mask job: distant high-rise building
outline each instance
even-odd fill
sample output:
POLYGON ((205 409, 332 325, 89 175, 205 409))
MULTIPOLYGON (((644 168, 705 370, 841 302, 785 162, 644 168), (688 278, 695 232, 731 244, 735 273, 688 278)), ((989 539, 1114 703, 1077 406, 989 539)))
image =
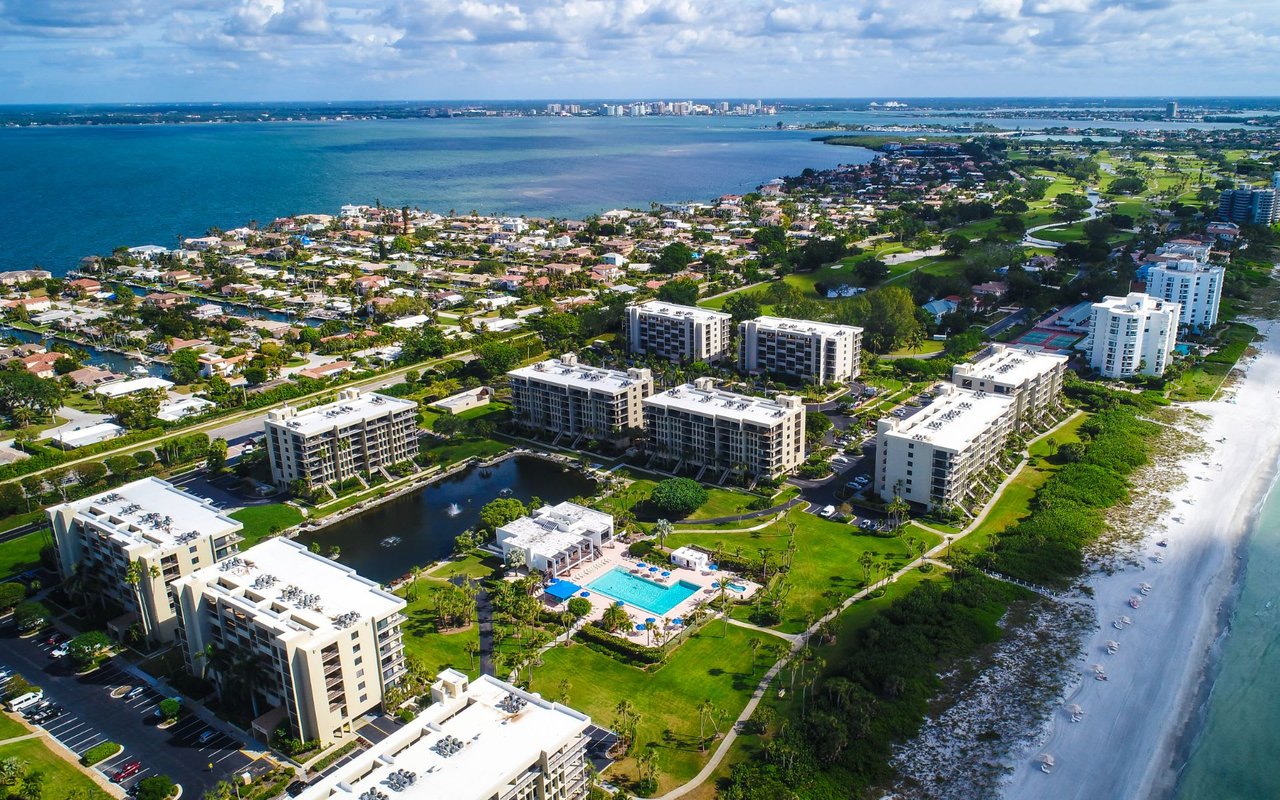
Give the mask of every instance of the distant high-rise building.
POLYGON ((1273 189, 1280 190, 1280 170, 1273 171, 1271 185, 1273 189))
POLYGON ((1181 305, 1180 324, 1198 330, 1211 327, 1217 323, 1225 270, 1222 266, 1204 264, 1190 258, 1166 262, 1150 269, 1147 282, 1147 293, 1154 297, 1181 305))
POLYGON ((1131 293, 1125 297, 1108 296, 1092 305, 1089 334, 1084 343, 1084 351, 1089 354, 1089 364, 1105 378, 1123 378, 1138 375, 1163 375, 1174 349, 1181 310, 1180 305, 1141 293, 1131 293))
POLYGON ((1169 119, 1173 119, 1177 117, 1178 113, 1178 105, 1177 101, 1167 102, 1166 107, 1165 116, 1169 119))
MULTIPOLYGON (((1226 190, 1221 193, 1217 214, 1218 219, 1232 222, 1262 225, 1274 224, 1280 211, 1280 205, 1277 201, 1277 195, 1280 191, 1280 187, 1263 189, 1241 187, 1233 190, 1226 190)), ((1273 184, 1278 179, 1273 174, 1273 184)))

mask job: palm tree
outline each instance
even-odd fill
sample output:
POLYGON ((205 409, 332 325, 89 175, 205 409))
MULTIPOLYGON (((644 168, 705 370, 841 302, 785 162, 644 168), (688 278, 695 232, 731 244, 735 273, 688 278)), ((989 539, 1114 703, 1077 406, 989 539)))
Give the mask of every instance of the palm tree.
POLYGON ((869 584, 871 571, 874 563, 874 557, 870 551, 864 551, 860 557, 859 563, 863 571, 863 580, 864 586, 869 584))
POLYGON ((669 520, 663 519, 658 519, 655 524, 654 531, 655 538, 659 547, 664 547, 666 538, 673 532, 673 525, 669 520))
POLYGON ((752 665, 751 669, 753 673, 756 667, 757 654, 762 645, 761 639, 756 638, 749 639, 749 647, 751 651, 752 659, 752 665))
POLYGON ((418 565, 414 565, 409 572, 409 583, 406 592, 406 594, 410 602, 416 601, 418 596, 418 580, 422 573, 422 568, 418 565))
POLYGON ((148 577, 153 580, 160 577, 161 572, 158 566, 152 564, 148 569, 140 559, 130 562, 125 574, 125 580, 133 587, 134 598, 137 605, 140 621, 142 625, 144 640, 149 640, 152 628, 150 617, 142 596, 141 584, 144 577, 148 577))
POLYGON ((706 699, 699 704, 698 709, 700 731, 699 738, 700 750, 705 751, 706 747, 705 726, 705 722, 713 713, 714 707, 710 699, 706 699))
POLYGON ((475 659, 478 654, 480 649, 479 642, 475 640, 468 640, 465 644, 465 649, 469 657, 471 670, 475 670, 475 659))

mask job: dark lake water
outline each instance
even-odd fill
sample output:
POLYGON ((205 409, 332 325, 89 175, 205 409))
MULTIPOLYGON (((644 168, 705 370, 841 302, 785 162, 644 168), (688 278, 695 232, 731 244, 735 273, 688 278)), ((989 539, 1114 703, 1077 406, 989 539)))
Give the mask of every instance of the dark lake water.
POLYGON ((591 495, 596 482, 573 469, 565 470, 559 465, 536 457, 514 457, 486 470, 473 467, 319 531, 298 536, 298 542, 309 546, 312 541, 319 542, 323 553, 335 544, 341 548, 340 561, 369 579, 385 583, 404 575, 413 565, 424 565, 450 555, 457 534, 478 527, 480 508, 509 488, 511 496, 525 502, 535 496, 548 503, 556 503, 580 495, 591 495), (381 542, 393 536, 400 537, 400 543, 385 547, 381 542))

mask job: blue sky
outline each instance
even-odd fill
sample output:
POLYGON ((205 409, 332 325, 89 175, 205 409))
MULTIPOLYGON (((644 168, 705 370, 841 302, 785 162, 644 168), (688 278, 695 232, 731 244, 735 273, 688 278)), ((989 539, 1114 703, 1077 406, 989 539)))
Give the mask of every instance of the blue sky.
POLYGON ((862 97, 1060 95, 1275 95, 1280 91, 1280 0, 695 0, 0 0, 0 103, 328 99, 497 99, 599 97, 862 97))

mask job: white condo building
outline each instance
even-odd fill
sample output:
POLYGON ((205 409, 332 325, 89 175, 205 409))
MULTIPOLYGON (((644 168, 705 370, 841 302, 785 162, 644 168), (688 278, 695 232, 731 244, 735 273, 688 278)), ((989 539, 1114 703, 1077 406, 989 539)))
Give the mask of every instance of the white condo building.
POLYGON ((580 800, 588 795, 587 759, 589 716, 488 675, 473 680, 453 669, 444 669, 431 689, 432 701, 415 718, 304 789, 296 800, 541 800, 580 800))
POLYGON ((268 412, 265 424, 265 437, 274 481, 281 487, 299 479, 309 486, 325 485, 411 459, 418 454, 417 405, 415 401, 345 388, 334 402, 300 411, 288 406, 268 412))
POLYGON ((297 738, 330 742, 350 732, 355 721, 381 704, 385 688, 397 681, 405 672, 401 630, 406 602, 350 569, 285 538, 270 538, 242 553, 182 578, 173 585, 179 604, 179 631, 190 670, 199 675, 214 669, 213 680, 223 692, 234 675, 218 675, 205 651, 224 652, 232 662, 245 658, 260 659, 265 677, 255 690, 269 708, 252 725, 265 740, 279 725, 286 724, 297 738))
POLYGON ((1107 378, 1124 378, 1140 374, 1153 376, 1163 374, 1176 344, 1176 337, 1180 316, 1180 304, 1156 298, 1144 293, 1131 293, 1124 297, 1108 296, 1092 306, 1088 335, 1081 347, 1088 353, 1090 366, 1107 378))
POLYGON ((654 381, 650 369, 632 368, 625 371, 601 368, 579 363, 575 353, 567 353, 557 359, 550 359, 508 372, 513 420, 540 431, 570 437, 617 438, 623 430, 643 427, 642 401, 654 392, 654 381))
POLYGON ((747 372, 759 371, 773 374, 793 376, 819 384, 851 382, 860 372, 862 328, 852 326, 765 316, 742 322, 739 327, 739 368, 747 372))
POLYGON ((1021 424, 1033 422, 1047 410, 1056 405, 1060 396, 1069 356, 1038 351, 994 342, 979 353, 972 362, 954 364, 951 382, 961 388, 1010 397, 1014 400, 1016 420, 1021 424))
POLYGON ((628 342, 631 353, 654 355, 674 361, 716 361, 729 356, 732 318, 729 314, 697 307, 673 304, 655 300, 627 307, 628 342))
POLYGON ((804 460, 805 438, 805 409, 801 397, 782 395, 769 399, 747 396, 716 389, 711 378, 699 378, 693 383, 675 387, 644 400, 645 425, 651 456, 678 469, 694 466, 713 471, 720 483, 731 474, 740 472, 759 478, 776 478, 799 466, 804 460))
POLYGON ((520 551, 528 568, 546 571, 554 577, 567 572, 581 564, 593 561, 602 555, 601 546, 614 538, 614 521, 612 515, 566 501, 553 506, 543 506, 497 529, 496 540, 506 560, 513 551, 520 551))
POLYGON ((119 635, 135 622, 141 623, 153 639, 172 642, 177 630, 176 610, 168 586, 181 577, 237 553, 242 524, 219 511, 210 502, 189 494, 153 476, 82 500, 51 507, 47 512, 54 535, 59 572, 64 580, 76 578, 87 593, 120 610, 125 616, 108 624, 119 635), (142 571, 136 588, 125 578, 131 563, 138 562, 142 571))
POLYGON ((1180 324, 1201 332, 1217 323, 1225 272, 1222 266, 1212 265, 1189 259, 1181 259, 1150 267, 1147 282, 1147 295, 1180 305, 1180 324))
POLYGON ((1009 434, 1015 427, 1016 405, 1012 397, 963 389, 950 384, 941 384, 941 392, 931 404, 906 419, 887 417, 877 422, 874 491, 887 501, 895 496, 931 508, 963 505, 968 495, 974 490, 977 477, 989 467, 997 463, 1009 434))

